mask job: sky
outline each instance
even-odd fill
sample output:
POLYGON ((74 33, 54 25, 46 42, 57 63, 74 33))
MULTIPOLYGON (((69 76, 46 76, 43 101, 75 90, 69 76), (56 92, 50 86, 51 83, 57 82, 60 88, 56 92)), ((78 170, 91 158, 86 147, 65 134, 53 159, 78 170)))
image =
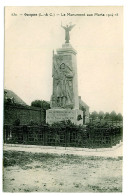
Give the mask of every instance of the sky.
POLYGON ((114 111, 123 113, 122 107, 123 97, 123 12, 122 7, 6 7, 5 12, 5 71, 4 78, 5 88, 13 91, 28 104, 30 105, 33 100, 40 99, 49 101, 52 93, 52 50, 56 51, 57 48, 61 48, 65 41, 65 33, 61 26, 61 21, 63 25, 71 23, 76 25, 70 33, 70 43, 77 52, 78 89, 79 95, 82 99, 90 108, 90 112, 95 111, 93 110, 108 112, 114 111), (85 14, 85 16, 67 16, 67 13, 76 14, 85 14), (38 16, 40 12, 43 15, 47 12, 48 16, 38 16), (27 14, 37 14, 37 16, 27 16, 27 14), (94 15, 95 13, 100 14, 104 14, 105 16, 94 15), (94 16, 87 16, 87 14, 91 14, 94 16))

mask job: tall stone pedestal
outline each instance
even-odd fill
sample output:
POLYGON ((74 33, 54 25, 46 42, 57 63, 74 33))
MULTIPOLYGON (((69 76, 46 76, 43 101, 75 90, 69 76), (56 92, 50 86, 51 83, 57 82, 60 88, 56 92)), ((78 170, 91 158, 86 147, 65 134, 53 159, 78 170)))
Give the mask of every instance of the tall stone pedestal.
POLYGON ((52 123, 57 122, 69 120, 73 123, 77 125, 83 124, 83 112, 81 110, 77 109, 50 109, 46 111, 46 122, 49 124, 54 124, 52 123))
POLYGON ((76 55, 77 53, 69 43, 62 44, 62 48, 57 49, 57 53, 55 55, 53 51, 53 67, 52 71, 53 83, 53 90, 50 103, 51 103, 51 109, 47 110, 46 113, 46 122, 50 124, 57 122, 66 120, 70 120, 75 124, 80 125, 78 124, 83 124, 83 113, 79 108, 78 90, 77 73, 77 66, 76 55))
POLYGON ((53 52, 53 69, 52 73, 53 81, 53 90, 51 98, 51 108, 64 108, 64 109, 68 108, 75 109, 79 109, 78 89, 77 76, 77 69, 76 56, 77 52, 74 50, 70 44, 64 44, 63 43, 62 48, 57 49, 57 53, 55 55, 53 52))

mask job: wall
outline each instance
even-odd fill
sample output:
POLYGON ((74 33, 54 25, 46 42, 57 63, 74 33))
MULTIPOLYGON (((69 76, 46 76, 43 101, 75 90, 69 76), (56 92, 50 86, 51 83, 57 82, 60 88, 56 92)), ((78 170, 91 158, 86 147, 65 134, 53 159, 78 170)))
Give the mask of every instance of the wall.
POLYGON ((5 104, 4 107, 4 124, 10 125, 8 124, 12 125, 16 119, 20 119, 20 124, 24 125, 25 124, 30 124, 30 122, 32 119, 34 123, 41 124, 41 122, 43 123, 45 121, 46 111, 39 108, 28 106, 17 105, 11 104, 5 104))
POLYGON ((89 107, 86 107, 85 116, 85 124, 88 123, 89 123, 89 107))

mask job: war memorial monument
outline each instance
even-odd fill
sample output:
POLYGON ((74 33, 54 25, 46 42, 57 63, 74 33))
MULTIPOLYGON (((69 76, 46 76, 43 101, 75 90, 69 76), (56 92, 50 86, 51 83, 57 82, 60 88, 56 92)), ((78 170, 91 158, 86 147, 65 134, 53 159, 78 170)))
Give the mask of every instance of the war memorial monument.
POLYGON ((76 51, 69 42, 70 38, 70 32, 75 25, 68 25, 64 26, 60 25, 65 31, 65 43, 61 46, 63 47, 56 50, 56 55, 53 50, 53 65, 52 69, 53 85, 53 90, 50 103, 51 107, 51 109, 47 110, 46 113, 46 121, 48 124, 52 124, 52 123, 66 120, 70 120, 75 124, 80 125, 78 124, 83 124, 83 111, 79 109, 78 85, 77 68, 77 62, 76 57, 77 53, 76 51))

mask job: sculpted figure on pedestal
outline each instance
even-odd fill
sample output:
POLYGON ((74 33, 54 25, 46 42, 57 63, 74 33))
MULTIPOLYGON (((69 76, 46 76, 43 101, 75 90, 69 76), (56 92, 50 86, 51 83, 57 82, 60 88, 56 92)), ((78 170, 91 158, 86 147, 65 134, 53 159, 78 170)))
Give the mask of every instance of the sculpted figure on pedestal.
POLYGON ((53 89, 53 94, 56 99, 56 103, 57 107, 61 107, 65 108, 68 105, 72 104, 73 94, 73 71, 69 66, 62 62, 62 60, 61 56, 58 56, 54 55, 53 64, 53 84, 54 82, 53 89))
POLYGON ((69 43, 70 37, 69 31, 73 30, 72 29, 75 25, 76 24, 72 25, 67 26, 69 25, 64 26, 63 27, 61 23, 61 27, 65 30, 65 38, 66 42, 64 43, 69 43))

